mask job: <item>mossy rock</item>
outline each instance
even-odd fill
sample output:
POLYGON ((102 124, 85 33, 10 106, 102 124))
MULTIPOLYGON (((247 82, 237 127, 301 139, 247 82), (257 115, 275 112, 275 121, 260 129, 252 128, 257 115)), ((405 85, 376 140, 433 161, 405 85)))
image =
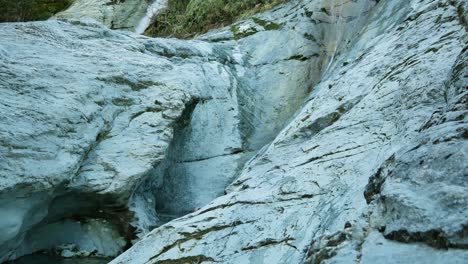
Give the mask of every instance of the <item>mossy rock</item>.
POLYGON ((250 28, 247 30, 243 30, 242 32, 238 26, 232 25, 230 29, 233 34, 235 39, 239 39, 244 38, 246 37, 254 34, 258 32, 257 31, 255 28, 250 28))

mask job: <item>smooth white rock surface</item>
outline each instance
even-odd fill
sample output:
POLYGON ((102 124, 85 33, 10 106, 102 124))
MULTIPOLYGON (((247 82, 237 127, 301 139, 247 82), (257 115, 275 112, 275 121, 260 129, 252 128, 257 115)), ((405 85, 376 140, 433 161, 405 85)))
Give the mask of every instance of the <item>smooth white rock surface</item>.
MULTIPOLYGON (((60 248, 63 241, 59 233, 75 229, 77 235, 66 242, 85 250, 88 244, 79 243, 85 236, 99 244, 119 236, 127 241, 143 239, 111 263, 156 263, 164 261, 238 263, 340 263, 381 261, 390 264, 392 253, 403 263, 414 262, 403 256, 413 250, 421 262, 443 257, 457 264, 466 260, 467 193, 466 92, 466 1, 420 0, 292 1, 227 28, 216 30, 194 40, 152 39, 128 32, 109 30, 117 7, 102 5, 103 1, 79 0, 62 17, 81 18, 76 20, 0 24, 0 215, 9 216, 0 219, 0 261, 12 259, 36 250, 60 248), (74 224, 59 224, 76 218, 112 221, 112 227, 105 233, 85 232, 74 224), (38 230, 49 230, 56 242, 35 244, 38 230), (196 212, 163 225, 144 236, 150 229, 170 219, 192 211, 198 207, 203 207, 196 212)), ((117 243, 101 248, 102 255, 114 255, 125 248, 117 243)), ((136 18, 143 17, 145 6, 136 18)))

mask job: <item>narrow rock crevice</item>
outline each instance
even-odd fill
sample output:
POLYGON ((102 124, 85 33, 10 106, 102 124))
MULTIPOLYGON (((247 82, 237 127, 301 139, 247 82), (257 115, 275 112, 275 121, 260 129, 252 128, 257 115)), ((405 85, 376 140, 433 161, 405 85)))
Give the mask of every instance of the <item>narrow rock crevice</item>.
POLYGON ((199 240, 203 238, 206 234, 211 234, 209 233, 221 231, 230 228, 234 228, 241 225, 250 223, 248 222, 235 221, 227 225, 224 225, 214 226, 207 229, 197 231, 189 233, 178 233, 183 237, 179 239, 161 249, 162 250, 149 260, 155 259, 174 248, 178 247, 182 244, 188 241, 193 240, 199 240))
POLYGON ((281 240, 273 239, 267 239, 245 247, 241 248, 242 251, 256 250, 257 249, 264 247, 272 246, 284 243, 284 244, 288 244, 289 241, 292 241, 296 239, 289 237, 288 238, 280 239, 281 240))
POLYGON ((159 226, 171 220, 192 212, 197 208, 201 207, 217 197, 223 195, 225 187, 231 182, 234 175, 237 161, 244 154, 244 150, 235 146, 229 148, 228 144, 222 152, 229 151, 228 153, 218 154, 210 154, 209 146, 205 146, 206 150, 197 149, 198 143, 193 141, 193 137, 205 134, 219 136, 218 127, 210 125, 206 126, 200 123, 212 123, 206 119, 212 110, 211 105, 224 104, 226 99, 218 99, 199 97, 195 97, 187 102, 181 115, 173 125, 174 136, 166 152, 165 159, 152 170, 145 181, 138 188, 132 199, 140 200, 142 208, 136 210, 141 211, 140 217, 144 217, 145 211, 151 215, 152 223, 146 224, 149 229, 159 226), (223 171, 222 166, 228 162, 232 169, 223 171))
POLYGON ((177 264, 196 263, 212 262, 216 263, 219 262, 212 258, 204 255, 197 255, 195 256, 188 256, 176 259, 167 259, 159 260, 155 262, 152 262, 152 264, 177 264))
POLYGON ((468 249, 468 244, 463 240, 467 237, 468 233, 468 226, 464 226, 463 229, 457 232, 449 237, 443 230, 438 230, 438 229, 421 232, 413 232, 406 230, 402 230, 392 231, 387 234, 384 234, 384 238, 404 243, 412 243, 421 242, 435 248, 440 249, 468 249), (453 241, 454 237, 458 237, 459 243, 453 241))
POLYGON ((350 230, 343 230, 345 231, 340 231, 333 234, 324 236, 314 241, 310 246, 306 254, 307 258, 304 262, 306 264, 320 264, 329 259, 330 259, 336 255, 340 245, 351 238, 350 230))

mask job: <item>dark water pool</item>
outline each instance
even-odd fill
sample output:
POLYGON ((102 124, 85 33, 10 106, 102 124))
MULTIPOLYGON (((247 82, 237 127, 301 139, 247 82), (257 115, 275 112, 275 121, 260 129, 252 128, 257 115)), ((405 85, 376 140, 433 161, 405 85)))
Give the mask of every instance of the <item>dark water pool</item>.
POLYGON ((6 264, 105 264, 109 263, 112 259, 96 258, 63 258, 55 256, 42 254, 34 254, 25 256, 14 261, 5 263, 6 264))

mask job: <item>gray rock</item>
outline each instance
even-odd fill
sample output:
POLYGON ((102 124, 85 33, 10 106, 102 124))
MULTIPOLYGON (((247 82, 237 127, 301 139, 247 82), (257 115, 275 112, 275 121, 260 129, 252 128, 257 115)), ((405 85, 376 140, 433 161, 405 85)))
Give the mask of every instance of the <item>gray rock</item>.
POLYGON ((401 149, 384 164, 371 179, 365 192, 368 202, 375 201, 376 208, 373 217, 373 223, 379 226, 386 238, 403 242, 421 242, 437 248, 468 248, 468 241, 466 237, 468 213, 466 209, 468 204, 468 184, 465 179, 468 174, 468 147, 466 143, 468 127, 466 122, 468 114, 468 92, 465 87, 468 81, 467 58, 468 50, 465 48, 454 65, 451 77, 443 89, 445 96, 446 103, 435 111, 430 119, 420 130, 420 134, 413 143, 401 149))
MULTIPOLYGON (((191 40, 151 39, 128 32, 110 30, 116 9, 100 2, 85 0, 81 10, 78 1, 61 16, 82 19, 74 20, 0 24, 0 213, 8 217, 0 219, 0 262, 40 250, 64 250, 71 244, 74 252, 88 252, 94 247, 101 256, 115 255, 124 249, 123 242, 141 240, 111 263, 208 262, 233 263, 394 263, 389 257, 394 256, 397 263, 426 263, 436 259, 450 259, 449 263, 466 263, 466 160, 466 28, 465 1, 420 0, 292 1, 267 12, 191 40), (86 17, 99 21, 105 26, 88 21, 86 17), (71 232, 74 236, 62 237, 62 232, 71 232)), ((144 12, 132 12, 135 1, 125 1, 123 10, 141 18, 144 12)), ((126 13, 114 21, 130 19, 126 13)))
MULTIPOLYGON (((224 188, 233 181, 244 164, 258 150, 273 139, 299 107, 323 69, 323 63, 329 60, 333 55, 322 51, 321 46, 337 41, 334 37, 321 38, 321 34, 334 34, 335 24, 315 25, 309 16, 304 15, 304 7, 295 1, 273 11, 199 37, 199 40, 211 42, 225 68, 228 75, 205 76, 210 84, 210 89, 205 91, 192 114, 190 123, 179 125, 164 163, 155 169, 152 176, 137 193, 153 192, 156 200, 155 207, 163 218, 160 224, 201 207, 224 193, 224 188), (247 36, 236 36, 236 28, 255 27, 256 32, 247 36), (222 83, 215 78, 229 78, 231 84, 227 94, 222 87, 216 87, 222 83), (225 96, 228 94, 237 100, 233 101, 225 96), (309 32, 315 32, 316 37, 308 36, 309 32), (221 41, 218 36, 225 36, 221 41), (265 41, 270 45, 262 45, 265 41), (318 32, 313 31, 315 26, 318 32)), ((358 1, 346 9, 346 14, 359 17, 350 21, 340 21, 351 28, 340 39, 346 42, 351 36, 350 32, 356 32, 366 19, 367 10, 373 6, 373 2, 358 1)), ((164 51, 177 56, 181 51, 169 47, 164 51)), ((311 8, 315 3, 308 3, 307 7, 311 8)))
MULTIPOLYGON (((299 57, 301 53, 312 54, 318 45, 305 46, 310 40, 290 25, 263 31, 238 41, 233 38, 222 42, 203 40, 187 41, 150 39, 124 32, 111 31, 87 20, 69 20, 34 23, 6 24, 1 25, 2 42, 1 47, 3 75, 2 89, 3 99, 11 101, 3 104, 2 153, 2 212, 11 216, 1 222, 3 259, 11 259, 27 253, 50 248, 53 243, 36 243, 27 237, 38 237, 35 230, 56 230, 57 221, 66 218, 110 220, 124 238, 133 241, 132 228, 127 227, 130 221, 140 236, 155 226, 202 206, 224 193, 224 188, 233 181, 243 164, 265 143, 271 140, 297 108, 300 100, 307 93, 309 62, 316 64, 317 56, 299 57), (253 52, 261 37, 270 40, 278 48, 283 45, 280 31, 296 40, 292 48, 276 53, 275 58, 268 58, 268 50, 253 52), (246 74, 257 70, 266 73, 271 70, 267 84, 259 82, 258 77, 246 74), (273 94, 264 94, 267 90, 253 89, 265 85, 273 89, 273 94), (292 102, 286 111, 277 105, 283 101, 292 102), (297 83, 299 94, 286 92, 297 83), (279 69, 297 67, 297 72, 288 73, 279 69)), ((303 12, 299 5, 293 3, 287 10, 277 9, 275 17, 283 17, 286 12, 303 12)), ((265 20, 254 20, 260 25, 265 20)), ((81 244, 73 240, 66 243, 81 244)))
MULTIPOLYGON (((202 77, 209 67, 219 72, 215 61, 206 61, 213 53, 207 44, 183 44, 182 48, 189 47, 186 52, 205 54, 205 57, 195 58, 189 63, 176 63, 182 59, 174 58, 172 62, 156 51, 163 46, 157 41, 122 32, 115 32, 96 24, 85 24, 78 22, 47 21, 38 23, 0 24, 1 38, 1 75, 2 111, 0 188, 1 213, 9 216, 0 220, 2 261, 28 252, 15 250, 26 236, 35 236, 27 232, 39 226, 46 226, 66 217, 92 218, 102 218, 113 221, 119 229, 128 230, 128 223, 134 218, 126 208, 130 197, 138 185, 147 177, 155 165, 162 161, 173 136, 173 127, 181 119, 186 105, 196 98, 206 86, 202 77), (187 71, 181 68, 192 69, 182 78, 176 73, 187 71)), ((20 246, 35 251, 43 249, 39 243, 20 246)), ((229 79, 218 78, 228 84, 229 79)), ((127 231, 119 233, 128 237, 127 231)))
POLYGON ((121 0, 74 0, 70 8, 55 15, 56 18, 77 19, 88 19, 90 18, 105 25, 110 28, 115 29, 120 29, 132 31, 138 26, 148 7, 148 0, 127 0, 129 1, 121 0))
MULTIPOLYGON (((273 141, 246 164, 239 177, 228 189, 228 194, 217 199, 199 211, 171 222, 153 231, 112 263, 156 263, 166 261, 196 261, 232 263, 346 263, 362 261, 369 263, 411 263, 416 257, 419 263, 429 263, 436 259, 449 259, 448 263, 466 262, 466 251, 452 248, 464 247, 463 232, 466 221, 465 185, 461 175, 466 175, 466 140, 463 136, 466 119, 454 114, 456 122, 447 122, 439 128, 426 128, 429 121, 447 105, 446 93, 455 89, 446 86, 456 79, 462 92, 466 91, 466 80, 454 76, 453 72, 462 67, 456 60, 467 56, 461 53, 466 39, 465 22, 459 15, 457 4, 443 1, 379 1, 366 25, 346 48, 341 48, 314 87, 302 108, 273 141), (454 141, 445 145, 432 144, 396 159, 394 167, 400 175, 385 182, 381 193, 382 201, 368 205, 364 195, 368 182, 392 155, 399 156, 425 138, 445 138, 448 131, 452 131, 454 141), (442 251, 426 241, 414 239, 403 240, 387 234, 404 228, 413 232, 424 232, 433 228, 445 231, 450 250, 442 251), (430 163, 427 177, 423 179, 417 177, 424 164, 418 165, 422 155, 430 163), (379 207, 391 206, 398 211, 381 211, 379 207), (440 190, 440 184, 431 182, 438 179, 445 188, 440 190), (425 199, 433 199, 432 203, 420 204, 425 199), (380 242, 384 245, 379 251, 375 248, 380 242), (442 159, 452 152, 448 162, 442 159), (414 250, 415 256, 404 256, 414 250), (424 223, 417 222, 425 215, 424 223)), ((216 31, 217 36, 227 36, 216 31)))
POLYGON ((377 232, 372 232, 369 236, 363 246, 363 254, 361 263, 410 263, 421 264, 430 262, 431 263, 441 263, 460 264, 465 263, 468 258, 468 251, 459 249, 441 250, 435 249, 426 245, 422 245, 417 243, 411 244, 403 244, 388 240, 382 237, 382 235, 377 232), (390 255, 392 259, 388 259, 390 255))

